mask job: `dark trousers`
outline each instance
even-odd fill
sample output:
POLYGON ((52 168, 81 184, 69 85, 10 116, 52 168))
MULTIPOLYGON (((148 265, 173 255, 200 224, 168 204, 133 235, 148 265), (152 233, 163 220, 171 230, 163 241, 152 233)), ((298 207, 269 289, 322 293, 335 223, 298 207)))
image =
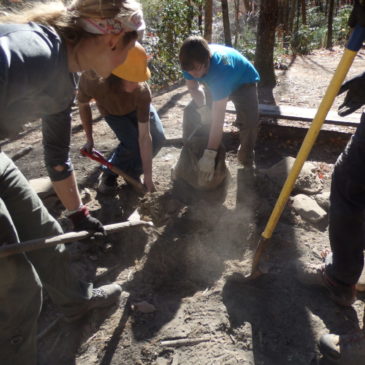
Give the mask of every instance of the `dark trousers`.
POLYGON ((364 260, 363 255, 363 251, 365 246, 364 223, 365 201, 365 114, 362 115, 360 124, 345 149, 336 162, 332 178, 330 201, 330 212, 329 235, 331 247, 333 254, 333 262, 327 269, 328 274, 340 282, 350 285, 356 284, 362 272, 364 260))

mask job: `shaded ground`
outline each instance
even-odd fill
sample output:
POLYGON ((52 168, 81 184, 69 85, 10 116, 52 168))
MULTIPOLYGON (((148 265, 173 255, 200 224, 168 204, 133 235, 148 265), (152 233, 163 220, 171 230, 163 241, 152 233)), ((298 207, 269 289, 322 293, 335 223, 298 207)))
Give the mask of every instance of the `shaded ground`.
MULTIPOLYGON (((334 305, 323 291, 301 287, 295 279, 295 264, 300 260, 319 262, 320 252, 328 247, 327 228, 319 228, 303 221, 288 205, 276 229, 265 257, 269 273, 246 285, 232 280, 236 273, 249 274, 253 251, 277 198, 280 189, 261 172, 286 156, 295 156, 305 134, 306 123, 277 121, 263 124, 257 145, 257 160, 258 172, 255 178, 247 176, 237 164, 235 155, 238 145, 237 131, 232 125, 235 116, 227 115, 224 140, 228 150, 227 159, 231 176, 225 187, 214 193, 199 194, 183 186, 171 186, 170 169, 179 156, 183 108, 190 99, 184 87, 177 87, 155 96, 154 101, 163 122, 168 140, 154 161, 154 175, 158 192, 141 198, 123 183, 114 197, 98 195, 95 190, 99 169, 96 163, 80 156, 77 150, 85 143, 76 112, 74 118, 72 155, 81 189, 93 214, 106 224, 126 220, 137 207, 141 217, 154 221, 155 228, 133 228, 112 236, 105 242, 76 243, 68 246, 73 259, 73 266, 79 276, 98 285, 117 280, 129 295, 119 306, 90 314, 85 319, 71 325, 60 321, 49 327, 59 315, 46 296, 39 326, 39 343, 41 363, 56 365, 86 364, 115 365, 184 365, 188 364, 213 365, 253 364, 257 365, 312 364, 322 363, 316 345, 317 338, 327 331, 342 333, 358 327, 363 319, 363 301, 358 299, 352 309, 342 309, 334 305), (148 314, 138 310, 141 301, 154 305, 148 314), (184 345, 165 341, 186 340, 184 345)), ((338 48, 334 52, 318 51, 311 56, 294 58, 288 70, 278 72, 278 86, 274 91, 276 103, 317 108, 342 53, 338 48)), ((310 156, 324 183, 324 190, 328 191, 333 165, 354 129, 325 126, 310 156)), ((2 148, 12 156, 22 148, 31 147, 31 151, 16 162, 28 179, 47 175, 41 161, 42 149, 39 129, 36 123, 28 126, 22 138, 2 144, 2 148)), ((97 149, 107 155, 118 142, 103 120, 95 122, 95 141, 97 149)), ((49 208, 67 230, 68 226, 61 207, 53 201, 49 208)), ((364 52, 359 54, 351 71, 351 75, 362 73, 364 52)))

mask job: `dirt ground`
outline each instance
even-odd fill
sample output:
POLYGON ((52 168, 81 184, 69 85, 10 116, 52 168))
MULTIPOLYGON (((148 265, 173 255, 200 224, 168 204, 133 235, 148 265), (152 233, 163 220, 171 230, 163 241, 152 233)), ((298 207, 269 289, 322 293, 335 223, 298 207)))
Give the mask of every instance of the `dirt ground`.
MULTIPOLYGON (((190 99, 184 87, 178 86, 155 95, 153 102, 159 113, 166 132, 167 142, 154 160, 153 169, 157 192, 141 197, 121 181, 116 196, 104 196, 96 192, 97 178, 100 172, 98 164, 81 156, 78 151, 85 141, 77 113, 74 113, 72 156, 81 190, 89 208, 104 224, 124 221, 137 209, 141 218, 153 221, 155 227, 131 228, 100 241, 78 242, 68 245, 75 271, 80 278, 94 282, 96 287, 117 280, 126 292, 119 305, 108 309, 95 311, 76 323, 68 324, 59 319, 60 315, 46 295, 39 323, 39 342, 40 364, 45 365, 191 365, 246 365, 325 364, 315 344, 320 335, 328 332, 343 333, 362 327, 364 303, 361 298, 349 309, 338 308, 322 290, 302 287, 295 278, 295 266, 298 261, 320 262, 320 251, 329 248, 327 225, 316 226, 303 221, 288 204, 276 228, 263 260, 268 273, 249 283, 237 282, 237 273, 249 274, 254 250, 277 198, 281 187, 273 184, 262 171, 289 155, 295 157, 305 134, 308 123, 264 120, 257 144, 257 173, 253 179, 237 164, 238 132, 232 125, 235 116, 227 114, 224 133, 230 177, 224 187, 215 192, 202 194, 171 183, 170 170, 181 150, 181 126, 183 109, 190 99)), ((342 54, 342 48, 333 51, 319 50, 311 55, 287 60, 289 69, 277 71, 278 85, 274 90, 276 103, 314 108, 318 106, 342 54)), ((324 184, 324 191, 328 191, 333 165, 355 128, 325 126, 310 156, 324 184)), ((32 150, 16 162, 28 179, 47 176, 42 160, 41 136, 39 125, 29 124, 21 138, 2 142, 2 149, 11 156, 29 146, 32 150)), ((96 148, 107 155, 118 144, 110 128, 95 114, 95 133, 96 148)), ((55 200, 48 202, 50 211, 58 218, 65 229, 69 229, 62 207, 55 200)), ((363 71, 365 53, 360 51, 350 72, 353 76, 363 71)), ((333 109, 341 102, 337 99, 333 109)))

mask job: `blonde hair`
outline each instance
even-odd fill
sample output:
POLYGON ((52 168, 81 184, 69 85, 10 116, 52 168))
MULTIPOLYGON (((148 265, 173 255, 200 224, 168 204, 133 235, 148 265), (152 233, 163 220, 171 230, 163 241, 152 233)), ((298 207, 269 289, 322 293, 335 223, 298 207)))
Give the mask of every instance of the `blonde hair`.
POLYGON ((54 27, 60 35, 62 37, 69 41, 76 43, 83 37, 91 37, 96 35, 88 33, 78 25, 77 20, 82 17, 87 18, 105 18, 128 17, 133 15, 136 11, 141 10, 141 4, 134 0, 73 0, 68 6, 60 0, 44 3, 38 2, 32 6, 27 5, 19 11, 0 16, 0 23, 22 23, 35 22, 44 25, 54 27))

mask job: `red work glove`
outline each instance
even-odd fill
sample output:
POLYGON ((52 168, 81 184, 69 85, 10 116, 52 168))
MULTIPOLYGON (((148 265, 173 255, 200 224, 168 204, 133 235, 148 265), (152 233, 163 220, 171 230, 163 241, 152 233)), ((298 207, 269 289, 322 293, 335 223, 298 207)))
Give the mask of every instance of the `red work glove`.
POLYGON ((82 206, 78 211, 73 213, 68 216, 68 218, 72 221, 74 228, 75 231, 83 231, 83 230, 91 232, 99 232, 105 235, 105 231, 103 226, 101 222, 97 219, 91 216, 89 211, 87 207, 86 206, 82 206))

